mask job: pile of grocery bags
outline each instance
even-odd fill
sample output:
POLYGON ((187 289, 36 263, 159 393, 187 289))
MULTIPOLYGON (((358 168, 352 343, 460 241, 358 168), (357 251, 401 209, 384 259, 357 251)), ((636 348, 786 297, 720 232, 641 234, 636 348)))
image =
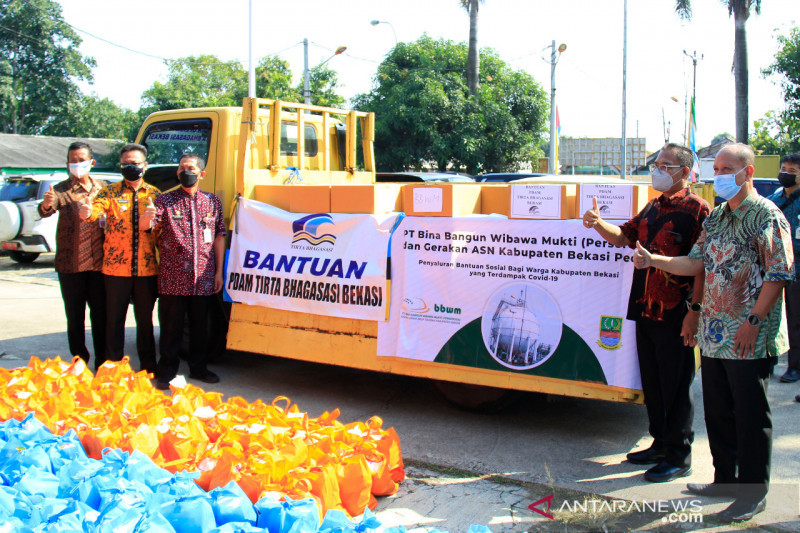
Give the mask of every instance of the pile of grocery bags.
POLYGON ((370 530, 380 525, 368 511, 376 505, 375 496, 394 494, 405 475, 398 436, 393 429, 384 430, 380 418, 347 424, 338 421, 338 409, 312 419, 283 396, 270 403, 233 397, 223 401, 222 395, 194 387, 180 378, 173 380, 171 396, 156 390, 145 372, 133 373, 126 359, 118 363, 106 362, 94 376, 79 357, 70 362, 32 358, 27 367, 0 371, 0 420, 6 421, 0 427, 0 514, 29 527, 48 522, 52 531, 85 530, 79 523, 103 524, 102 531, 215 531, 249 531, 296 532, 370 530), (353 516, 363 516, 361 522, 352 522, 353 516))

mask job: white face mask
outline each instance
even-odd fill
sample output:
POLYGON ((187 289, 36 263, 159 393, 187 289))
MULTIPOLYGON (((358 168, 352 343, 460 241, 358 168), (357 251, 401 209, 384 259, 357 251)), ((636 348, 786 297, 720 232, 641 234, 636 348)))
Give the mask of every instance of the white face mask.
POLYGON ((89 160, 78 163, 68 163, 69 173, 78 178, 86 177, 89 174, 92 167, 92 160, 89 160))
POLYGON ((661 192, 665 192, 669 190, 674 184, 674 174, 671 175, 665 172, 658 168, 656 168, 651 174, 652 185, 655 190, 661 192))

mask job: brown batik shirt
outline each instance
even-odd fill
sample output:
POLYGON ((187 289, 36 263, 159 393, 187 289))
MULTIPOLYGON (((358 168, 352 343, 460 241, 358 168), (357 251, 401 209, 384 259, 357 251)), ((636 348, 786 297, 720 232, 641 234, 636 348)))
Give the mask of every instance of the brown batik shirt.
POLYGON ((85 223, 78 215, 79 207, 85 198, 91 203, 95 196, 106 186, 103 181, 89 177, 90 190, 85 189, 75 177, 71 177, 53 186, 55 200, 49 208, 45 208, 43 202, 39 202, 38 211, 43 218, 58 212, 59 216, 56 233, 56 247, 55 270, 60 273, 75 273, 87 271, 101 271, 103 262, 103 254, 104 232, 97 221, 85 223))

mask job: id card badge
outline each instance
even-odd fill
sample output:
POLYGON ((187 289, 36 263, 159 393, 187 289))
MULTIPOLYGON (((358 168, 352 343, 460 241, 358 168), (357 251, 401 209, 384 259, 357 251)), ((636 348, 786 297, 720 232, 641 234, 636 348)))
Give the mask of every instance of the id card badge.
POLYGON ((203 235, 204 243, 212 243, 213 241, 213 237, 211 228, 207 227, 203 230, 203 235))

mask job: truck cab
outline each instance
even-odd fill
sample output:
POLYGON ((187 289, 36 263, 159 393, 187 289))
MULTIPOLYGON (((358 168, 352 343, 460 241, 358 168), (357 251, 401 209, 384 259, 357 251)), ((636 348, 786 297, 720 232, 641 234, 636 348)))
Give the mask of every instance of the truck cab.
POLYGON ((372 146, 374 126, 374 114, 264 99, 246 98, 242 107, 194 108, 162 111, 151 114, 140 129, 136 141, 148 148, 148 168, 144 179, 164 192, 178 186, 177 169, 179 158, 187 152, 198 154, 206 161, 206 176, 200 183, 200 189, 219 195, 226 209, 226 223, 230 220, 230 209, 236 194, 253 199, 255 186, 297 182, 318 184, 373 183, 375 174, 372 146), (356 139, 359 129, 361 134, 363 161, 360 170, 356 168, 356 139))

